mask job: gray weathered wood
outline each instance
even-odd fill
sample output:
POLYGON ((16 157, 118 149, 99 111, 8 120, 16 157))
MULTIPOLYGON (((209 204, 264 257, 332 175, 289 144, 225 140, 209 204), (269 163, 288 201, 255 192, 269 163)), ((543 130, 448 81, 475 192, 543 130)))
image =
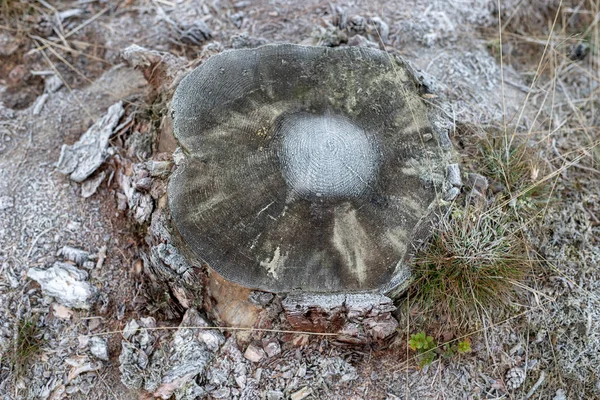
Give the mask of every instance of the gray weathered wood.
POLYGON ((450 152, 445 147, 446 131, 441 127, 439 111, 421 97, 422 83, 406 63, 377 50, 362 48, 330 48, 289 45, 271 45, 248 50, 228 51, 213 57, 190 74, 180 83, 173 100, 174 133, 186 157, 170 179, 169 200, 174 222, 185 241, 196 254, 226 278, 247 287, 276 292, 288 292, 296 289, 313 292, 357 291, 389 288, 389 282, 394 281, 397 288, 408 276, 406 261, 415 244, 428 236, 429 229, 416 229, 436 211, 431 205, 441 193, 450 152))
POLYGON ((57 169, 62 173, 69 176, 73 181, 82 182, 97 170, 105 161, 109 155, 108 151, 109 139, 118 123, 124 112, 122 100, 108 108, 107 113, 94 123, 81 137, 77 142, 72 145, 62 145, 61 152, 57 165, 57 169))

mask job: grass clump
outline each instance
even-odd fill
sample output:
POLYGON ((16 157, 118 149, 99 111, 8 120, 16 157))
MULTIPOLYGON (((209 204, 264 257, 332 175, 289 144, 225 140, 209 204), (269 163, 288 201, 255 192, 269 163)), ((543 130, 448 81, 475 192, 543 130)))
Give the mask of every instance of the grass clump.
POLYGON ((540 183, 547 171, 537 152, 518 137, 492 131, 477 140, 469 158, 470 168, 485 176, 485 185, 477 184, 468 179, 463 195, 450 205, 449 213, 426 247, 416 254, 413 263, 413 285, 409 295, 413 306, 418 308, 418 318, 426 329, 438 328, 455 333, 460 333, 481 327, 483 315, 489 317, 507 309, 517 297, 519 290, 533 265, 530 255, 529 232, 531 225, 540 219, 542 207, 546 206, 551 185, 540 183))
POLYGON ((535 208, 546 201, 548 197, 548 186, 537 184, 538 180, 547 173, 545 165, 541 158, 536 152, 525 140, 515 137, 511 138, 499 133, 494 133, 478 144, 478 171, 490 179, 503 198, 512 198, 520 201, 522 205, 527 205, 531 208, 535 208))
POLYGON ((480 215, 456 207, 452 213, 452 218, 442 229, 435 233, 429 247, 417 256, 413 268, 415 283, 412 297, 414 301, 426 310, 434 312, 451 326, 468 328, 478 325, 478 316, 481 309, 487 309, 502 304, 508 304, 515 294, 515 287, 525 276, 530 266, 523 238, 512 230, 513 226, 509 216, 501 210, 480 215))
POLYGON ((43 334, 40 328, 33 319, 25 318, 17 321, 16 334, 13 346, 13 350, 10 356, 10 361, 17 376, 21 375, 25 369, 40 351, 44 343, 43 338, 43 334))

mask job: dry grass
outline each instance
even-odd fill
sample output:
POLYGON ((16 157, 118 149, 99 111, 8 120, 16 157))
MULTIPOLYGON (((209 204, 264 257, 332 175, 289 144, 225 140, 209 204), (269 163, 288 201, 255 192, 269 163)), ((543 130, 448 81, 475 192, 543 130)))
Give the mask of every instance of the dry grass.
POLYGON ((481 324, 479 317, 482 311, 493 309, 500 305, 508 305, 515 297, 519 282, 524 278, 531 266, 524 237, 512 231, 513 224, 508 214, 501 210, 488 215, 473 211, 470 207, 461 208, 457 206, 453 211, 453 217, 434 236, 427 249, 417 256, 413 268, 414 280, 412 299, 424 312, 432 315, 441 320, 445 329, 461 334, 471 329, 478 329, 481 324))
POLYGON ((27 367, 39 353, 44 342, 42 337, 43 333, 34 319, 24 318, 17 322, 16 329, 16 335, 9 358, 9 362, 16 376, 21 376, 27 367))

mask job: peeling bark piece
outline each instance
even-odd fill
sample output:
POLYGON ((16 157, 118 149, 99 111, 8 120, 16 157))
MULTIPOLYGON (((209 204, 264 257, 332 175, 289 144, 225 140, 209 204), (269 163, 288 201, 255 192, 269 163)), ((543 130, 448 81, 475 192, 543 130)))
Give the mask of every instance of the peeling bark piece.
POLYGON ((82 184, 81 189, 81 196, 84 198, 88 198, 95 194, 98 188, 104 180, 106 176, 106 171, 103 171, 95 177, 87 180, 82 184))
POLYGON ((150 253, 150 259, 145 258, 145 270, 152 279, 158 282, 166 283, 181 305, 186 309, 192 307, 193 305, 201 303, 202 293, 202 285, 199 275, 200 271, 188 263, 184 256, 180 253, 178 249, 169 244, 162 243, 152 247, 150 253))
POLYGON ((338 340, 354 343, 363 343, 385 339, 394 333, 398 325, 397 321, 392 317, 391 312, 396 309, 391 299, 380 294, 369 293, 322 295, 321 294, 290 294, 282 302, 286 317, 294 329, 316 332, 324 332, 339 333, 338 340))
MULTIPOLYGON (((365 292, 377 291, 393 282, 397 287, 403 285, 410 274, 407 264, 411 248, 430 236, 431 230, 417 228, 436 213, 447 166, 454 154, 442 146, 446 118, 438 107, 423 99, 421 77, 402 59, 374 49, 359 47, 330 48, 289 45, 285 44, 224 52, 210 58, 180 82, 172 102, 174 136, 181 148, 182 159, 169 181, 168 198, 173 220, 183 239, 195 254, 223 277, 247 288, 277 293, 298 291, 316 293, 365 292), (422 141, 422 135, 431 134, 436 140, 422 141)), ((311 318, 303 318, 305 324, 319 326, 319 320, 336 319, 335 315, 319 315, 322 310, 310 308, 311 318)))
POLYGON ((67 383, 72 381, 80 375, 84 373, 101 370, 102 366, 102 362, 89 362, 73 366, 69 372, 66 379, 67 383))
POLYGON ((90 309, 93 298, 97 292, 96 288, 87 282, 88 274, 84 271, 78 269, 73 265, 61 262, 56 262, 52 267, 46 270, 42 270, 37 268, 30 268, 27 273, 28 277, 38 282, 41 285, 43 294, 53 297, 60 303, 71 308, 90 309))
POLYGON ((121 52, 123 58, 132 68, 140 69, 148 82, 156 89, 161 90, 169 87, 180 73, 184 70, 187 60, 183 58, 177 57, 169 53, 163 53, 145 48, 137 45, 131 45, 121 52))
POLYGON ((60 250, 58 251, 57 256, 62 257, 67 260, 74 262, 81 267, 86 261, 88 261, 90 256, 89 252, 69 246, 65 246, 60 250))
POLYGON ((121 171, 119 171, 117 176, 118 182, 126 197, 128 206, 135 221, 140 224, 144 223, 149 220, 153 210, 154 210, 154 203, 150 194, 140 192, 136 190, 136 180, 132 177, 127 175, 121 171))
POLYGON ((86 179, 103 164, 109 155, 108 149, 109 139, 118 123, 124 112, 122 100, 108 108, 107 113, 103 116, 87 130, 74 145, 62 145, 60 157, 57 164, 57 169, 62 173, 70 176, 70 179, 77 182, 82 182, 86 179))
POLYGON ((301 293, 303 294, 290 294, 281 302, 288 321, 294 329, 315 332, 336 332, 342 327, 345 322, 345 311, 344 304, 346 297, 344 294, 330 295, 320 295, 301 293))

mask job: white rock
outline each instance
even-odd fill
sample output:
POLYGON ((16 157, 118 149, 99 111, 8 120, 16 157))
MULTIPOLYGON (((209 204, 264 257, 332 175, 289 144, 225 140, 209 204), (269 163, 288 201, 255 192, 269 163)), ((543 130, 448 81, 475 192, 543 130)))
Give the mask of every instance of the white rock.
POLYGON ((80 270, 73 265, 61 262, 56 262, 51 268, 44 270, 37 268, 30 268, 27 273, 28 277, 36 281, 41 285, 42 291, 45 295, 54 297, 60 303, 68 307, 82 309, 90 309, 93 298, 97 292, 96 288, 87 282, 88 275, 87 272, 80 270))
POLYGON ((450 185, 451 184, 454 188, 455 187, 459 188, 462 187, 462 181, 458 164, 449 164, 448 166, 447 164, 446 179, 450 185))
POLYGON ((106 340, 102 338, 97 336, 92 336, 89 341, 89 349, 92 354, 99 359, 106 361, 109 361, 108 348, 106 340))
POLYGON ((276 338, 272 338, 274 339, 263 339, 263 346, 264 350, 268 356, 269 357, 273 357, 281 353, 281 348, 279 342, 276 338))
POLYGON ((506 376, 506 387, 511 390, 519 388, 524 382, 526 378, 526 372, 521 368, 517 367, 513 367, 507 371, 506 376))
POLYGON ((566 394, 564 390, 562 389, 558 389, 556 392, 554 397, 553 400, 567 400, 566 394))

